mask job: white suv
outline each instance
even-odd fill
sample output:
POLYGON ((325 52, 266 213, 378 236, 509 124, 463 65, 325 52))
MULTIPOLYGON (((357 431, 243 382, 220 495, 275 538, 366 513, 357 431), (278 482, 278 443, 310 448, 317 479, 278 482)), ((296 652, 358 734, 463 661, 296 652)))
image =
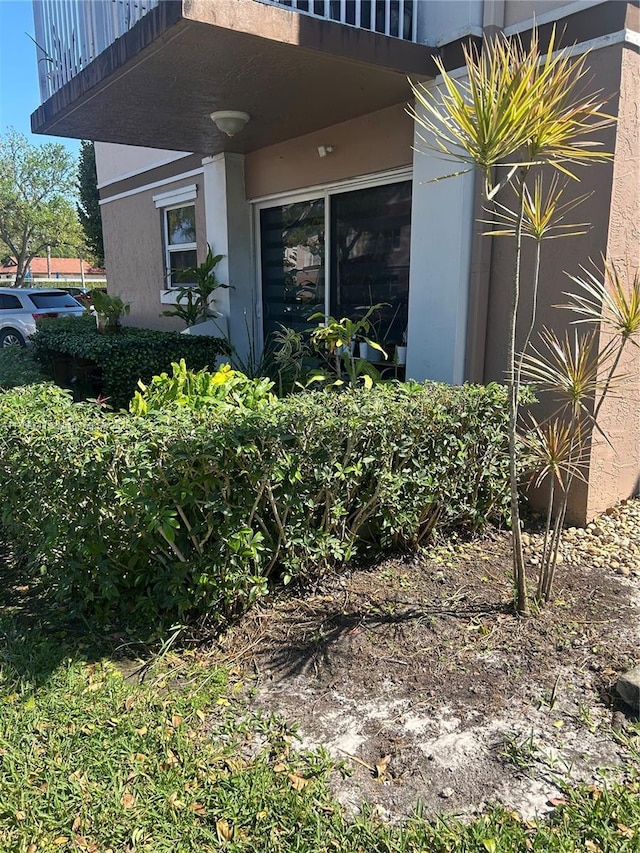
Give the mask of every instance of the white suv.
POLYGON ((41 318, 83 314, 85 310, 81 304, 69 294, 61 290, 29 288, 0 288, 0 347, 25 346, 28 337, 36 331, 36 320, 41 318))

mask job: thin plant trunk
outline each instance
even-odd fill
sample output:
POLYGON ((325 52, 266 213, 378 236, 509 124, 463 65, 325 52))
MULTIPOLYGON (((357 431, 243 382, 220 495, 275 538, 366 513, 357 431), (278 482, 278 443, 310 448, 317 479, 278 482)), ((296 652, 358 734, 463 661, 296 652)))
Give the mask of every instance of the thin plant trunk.
POLYGON ((521 383, 521 377, 524 358, 532 336, 534 331, 537 317, 537 311, 541 257, 541 240, 536 240, 536 252, 534 264, 533 287, 532 307, 531 322, 518 360, 516 381, 519 388, 521 383))
POLYGON ((520 383, 519 371, 516 370, 516 348, 517 318, 520 295, 521 264, 524 212, 524 183, 527 170, 523 170, 520 192, 520 204, 517 223, 516 238, 516 252, 513 295, 509 320, 510 332, 507 357, 508 369, 509 413, 509 473, 511 501, 512 549, 513 571, 516 599, 516 609, 519 614, 527 614, 527 587, 520 525, 518 476, 517 467, 517 426, 519 411, 520 383))

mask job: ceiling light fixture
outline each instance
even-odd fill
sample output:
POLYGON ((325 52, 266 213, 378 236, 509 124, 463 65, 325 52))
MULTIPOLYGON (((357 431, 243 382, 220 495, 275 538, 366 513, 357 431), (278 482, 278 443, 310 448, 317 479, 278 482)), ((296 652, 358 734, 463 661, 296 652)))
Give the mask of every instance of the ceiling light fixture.
POLYGON ((226 110, 211 112, 210 117, 220 131, 231 137, 243 130, 250 119, 250 115, 244 111, 226 110))

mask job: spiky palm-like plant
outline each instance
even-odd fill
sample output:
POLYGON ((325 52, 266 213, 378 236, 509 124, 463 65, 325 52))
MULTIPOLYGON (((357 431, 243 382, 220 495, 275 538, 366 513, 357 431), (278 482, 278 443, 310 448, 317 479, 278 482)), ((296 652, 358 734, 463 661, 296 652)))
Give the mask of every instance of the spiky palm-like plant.
POLYGON ((536 485, 548 484, 548 504, 544 543, 536 598, 539 603, 547 602, 551 594, 570 490, 575 479, 583 480, 593 432, 597 430, 608 440, 597 422, 604 400, 626 379, 618 370, 621 358, 628 344, 640 346, 640 272, 624 277, 614 263, 605 261, 603 274, 583 268, 583 275, 569 277, 578 287, 577 292, 564 293, 570 300, 560 307, 568 309, 579 318, 574 323, 591 323, 596 328, 560 338, 545 329, 541 336, 542 346, 522 356, 523 376, 540 390, 552 393, 560 402, 558 411, 542 425, 534 423, 534 428, 524 440, 529 450, 533 469, 537 472, 536 485), (597 330, 608 332, 606 345, 598 348, 597 330))
MULTIPOLYGON (((529 191, 527 182, 532 172, 547 165, 576 181, 575 166, 608 161, 611 157, 594 134, 613 123, 613 118, 602 111, 607 99, 587 89, 587 53, 575 59, 568 50, 557 50, 555 28, 544 53, 536 29, 527 49, 518 38, 508 39, 501 35, 484 42, 481 51, 471 47, 464 50, 466 79, 454 79, 439 59, 435 59, 443 81, 437 93, 420 84, 411 85, 417 106, 407 108, 419 127, 418 136, 427 152, 463 165, 447 178, 478 167, 484 173, 486 198, 492 200, 506 184, 514 187, 516 201, 509 231, 516 241, 507 359, 507 381, 510 404, 509 439, 513 571, 517 612, 527 612, 527 589, 520 526, 517 462, 517 430, 522 366, 516 355, 516 331, 520 299, 522 247, 524 237, 549 234, 550 220, 555 220, 557 237, 559 201, 550 205, 548 220, 544 212, 549 206, 540 183, 529 191), (507 170, 505 176, 496 181, 493 177, 507 170)), ((538 260, 533 281, 534 307, 537 303, 538 260)), ((557 185, 549 195, 557 197, 557 185)))

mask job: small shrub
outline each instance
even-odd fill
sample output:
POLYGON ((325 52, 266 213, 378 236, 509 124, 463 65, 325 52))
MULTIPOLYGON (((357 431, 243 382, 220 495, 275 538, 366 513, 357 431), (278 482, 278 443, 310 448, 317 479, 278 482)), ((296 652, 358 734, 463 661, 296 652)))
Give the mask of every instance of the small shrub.
POLYGON ((163 372, 160 376, 154 376, 149 386, 140 383, 140 391, 137 391, 130 405, 130 411, 134 414, 143 415, 177 406, 183 406, 191 409, 212 408, 237 408, 256 409, 274 402, 276 397, 270 392, 274 383, 267 378, 250 379, 242 373, 231 368, 229 364, 223 364, 214 374, 204 369, 196 372, 187 369, 185 361, 181 359, 179 363, 172 363, 172 377, 163 372))
POLYGON ((41 365, 34 360, 32 351, 28 348, 11 347, 6 349, 0 349, 0 390, 5 390, 19 386, 41 383, 47 380, 41 369, 41 365))
POLYGON ((378 555, 396 548, 416 549, 437 528, 481 530, 490 518, 508 513, 507 405, 503 387, 395 384, 364 390, 310 392, 274 402, 257 410, 171 407, 148 418, 107 412, 92 404, 73 404, 68 394, 53 386, 35 386, 0 394, 0 521, 6 539, 34 569, 46 571, 58 600, 104 624, 131 617, 148 622, 207 614, 219 622, 248 606, 275 579, 307 578, 346 563, 359 554, 378 555))
POLYGON ((93 392, 104 396, 114 408, 126 408, 138 388, 138 382, 149 383, 153 376, 170 369, 171 364, 183 357, 191 369, 214 367, 217 357, 229 354, 230 348, 226 340, 205 336, 188 336, 177 333, 127 327, 112 335, 98 335, 94 317, 46 320, 38 325, 38 330, 32 338, 36 357, 50 374, 54 376, 54 360, 62 356, 96 365, 92 372, 93 392))

